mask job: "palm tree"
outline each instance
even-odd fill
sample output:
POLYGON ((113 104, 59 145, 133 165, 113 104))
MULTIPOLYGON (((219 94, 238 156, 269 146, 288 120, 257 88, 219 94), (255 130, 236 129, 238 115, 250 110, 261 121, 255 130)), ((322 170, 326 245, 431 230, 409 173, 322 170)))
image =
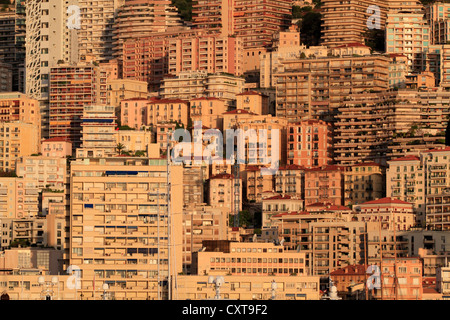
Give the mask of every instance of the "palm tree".
POLYGON ((123 143, 118 143, 116 147, 116 149, 120 156, 121 155, 123 154, 123 150, 125 149, 125 145, 121 144, 123 143))
POLYGON ((141 157, 146 155, 146 151, 142 150, 139 150, 135 152, 135 156, 137 157, 141 157))

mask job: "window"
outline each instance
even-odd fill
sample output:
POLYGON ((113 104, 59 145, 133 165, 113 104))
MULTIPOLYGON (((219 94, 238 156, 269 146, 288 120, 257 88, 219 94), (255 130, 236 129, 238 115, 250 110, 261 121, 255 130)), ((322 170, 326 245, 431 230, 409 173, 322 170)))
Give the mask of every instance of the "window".
POLYGON ((398 270, 399 273, 407 273, 407 268, 405 267, 399 267, 398 270))

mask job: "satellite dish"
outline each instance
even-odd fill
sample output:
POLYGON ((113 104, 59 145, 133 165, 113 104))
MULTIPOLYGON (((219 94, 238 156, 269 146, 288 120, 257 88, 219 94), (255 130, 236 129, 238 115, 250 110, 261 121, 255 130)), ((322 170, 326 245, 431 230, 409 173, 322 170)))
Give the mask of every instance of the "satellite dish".
POLYGON ((208 281, 209 285, 210 284, 214 283, 214 277, 213 276, 209 276, 208 281))
POLYGON ((277 282, 276 284, 275 280, 273 280, 271 285, 271 289, 274 290, 278 289, 277 288, 277 282))
POLYGON ((216 278, 216 284, 219 288, 220 287, 224 284, 224 278, 221 276, 220 276, 216 278))

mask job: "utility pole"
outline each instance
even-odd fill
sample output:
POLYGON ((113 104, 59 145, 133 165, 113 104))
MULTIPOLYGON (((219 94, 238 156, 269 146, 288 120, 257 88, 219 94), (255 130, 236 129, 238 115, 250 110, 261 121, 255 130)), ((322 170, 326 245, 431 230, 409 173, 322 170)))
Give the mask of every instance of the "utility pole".
POLYGON ((367 275, 367 221, 365 224, 365 232, 363 236, 364 236, 364 264, 365 282, 365 300, 368 300, 368 296, 367 275))

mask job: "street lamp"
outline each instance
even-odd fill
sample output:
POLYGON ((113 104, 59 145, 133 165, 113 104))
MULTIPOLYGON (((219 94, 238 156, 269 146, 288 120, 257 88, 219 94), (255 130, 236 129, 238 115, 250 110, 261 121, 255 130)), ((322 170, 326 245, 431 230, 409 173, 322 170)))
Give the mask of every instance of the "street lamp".
POLYGON ((38 282, 42 287, 41 293, 41 297, 44 296, 45 298, 45 300, 52 300, 53 293, 53 286, 57 285, 58 283, 58 277, 54 276, 51 279, 51 281, 46 281, 45 277, 42 275, 38 277, 38 282))
POLYGON ((220 298, 220 289, 221 287, 224 283, 224 277, 222 276, 217 276, 215 279, 214 276, 210 276, 208 279, 208 283, 210 284, 214 284, 215 289, 216 293, 214 299, 219 300, 220 298))

